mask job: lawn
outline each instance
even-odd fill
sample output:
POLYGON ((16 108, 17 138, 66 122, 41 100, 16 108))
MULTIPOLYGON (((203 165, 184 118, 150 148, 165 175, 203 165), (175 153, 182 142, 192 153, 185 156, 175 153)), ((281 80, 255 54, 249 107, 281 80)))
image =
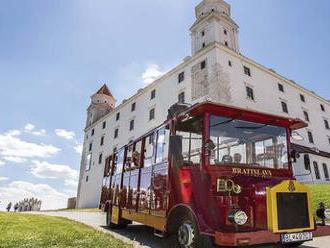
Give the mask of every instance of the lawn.
POLYGON ((110 248, 114 247, 119 248, 128 248, 132 246, 115 239, 110 235, 97 231, 85 225, 68 220, 63 218, 37 215, 13 213, 0 213, 0 248, 15 248, 19 247, 30 248, 41 248, 54 247, 58 248, 77 247, 85 248, 92 247, 105 247, 110 248))
POLYGON ((314 210, 316 210, 320 202, 324 202, 326 206, 326 208, 330 208, 330 186, 329 184, 325 185, 321 185, 321 184, 319 185, 307 185, 310 187, 312 194, 313 202, 313 206, 314 210))

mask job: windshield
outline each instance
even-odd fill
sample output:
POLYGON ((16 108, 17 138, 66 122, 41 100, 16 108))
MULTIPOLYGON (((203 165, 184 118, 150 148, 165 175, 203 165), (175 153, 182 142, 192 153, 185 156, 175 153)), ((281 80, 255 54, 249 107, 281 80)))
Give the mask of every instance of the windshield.
POLYGON ((262 124, 216 116, 211 116, 210 121, 210 141, 211 145, 210 164, 216 166, 235 164, 236 165, 246 165, 273 168, 288 168, 287 139, 287 134, 285 128, 262 124))

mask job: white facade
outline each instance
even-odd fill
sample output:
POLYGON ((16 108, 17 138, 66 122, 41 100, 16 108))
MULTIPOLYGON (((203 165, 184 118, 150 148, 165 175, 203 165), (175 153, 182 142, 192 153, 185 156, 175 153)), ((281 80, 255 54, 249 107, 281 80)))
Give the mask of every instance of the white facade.
MULTIPOLYGON (((113 99, 110 107, 103 106, 106 110, 99 108, 97 113, 109 112, 102 117, 87 123, 83 148, 77 202, 77 208, 97 207, 100 198, 105 158, 111 154, 114 148, 118 148, 159 125, 166 119, 168 108, 178 101, 178 96, 184 92, 185 103, 194 103, 207 100, 279 115, 298 118, 305 120, 305 111, 309 115, 308 129, 298 130, 305 140, 296 143, 313 149, 315 153, 309 155, 311 163, 312 174, 305 170, 303 155, 302 153, 294 167, 297 178, 302 181, 320 183, 328 183, 327 174, 323 169, 324 163, 330 171, 330 142, 330 131, 326 126, 326 121, 330 122, 330 102, 267 68, 240 54, 238 40, 238 26, 230 17, 230 6, 222 0, 205 0, 196 7, 196 21, 191 28, 192 46, 192 56, 162 77, 138 92, 115 108, 113 108, 114 100, 109 92, 101 91, 101 99, 113 99), (317 162, 319 170, 319 180, 316 176, 313 162, 317 162), (155 118, 150 121, 149 114, 153 108, 155 112, 155 118), (312 133, 314 143, 309 143, 308 130, 312 133), (289 113, 283 112, 282 102, 286 104, 289 113), (247 89, 253 92, 253 99, 247 95, 247 89), (105 97, 103 93, 109 93, 112 98, 105 97), (114 137, 117 128, 119 137, 114 137), (85 167, 90 157, 90 166, 85 167), (134 119, 134 128, 130 131, 132 123, 134 119), (132 112, 132 106, 135 102, 135 110, 132 112), (152 91, 156 92, 152 100, 152 91), (121 114, 117 121, 118 113, 121 114), (102 136, 104 141, 101 146, 102 136)), ((88 113, 89 117, 96 103, 92 101, 88 113)))

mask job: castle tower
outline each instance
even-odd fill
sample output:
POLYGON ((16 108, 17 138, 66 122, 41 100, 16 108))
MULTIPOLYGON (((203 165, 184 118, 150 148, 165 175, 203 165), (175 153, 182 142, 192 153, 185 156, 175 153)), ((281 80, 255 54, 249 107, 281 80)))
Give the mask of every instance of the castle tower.
POLYGON ((91 101, 90 105, 87 110, 87 116, 86 127, 87 127, 94 123, 101 118, 110 112, 115 108, 115 104, 116 100, 115 99, 108 88, 106 84, 104 84, 96 93, 91 96, 91 101))
POLYGON ((231 18, 231 8, 229 4, 222 0, 203 0, 195 9, 195 14, 197 19, 191 28, 192 48, 192 55, 196 54, 199 51, 210 44, 216 42, 226 46, 236 52, 239 52, 238 35, 238 31, 239 27, 231 18))

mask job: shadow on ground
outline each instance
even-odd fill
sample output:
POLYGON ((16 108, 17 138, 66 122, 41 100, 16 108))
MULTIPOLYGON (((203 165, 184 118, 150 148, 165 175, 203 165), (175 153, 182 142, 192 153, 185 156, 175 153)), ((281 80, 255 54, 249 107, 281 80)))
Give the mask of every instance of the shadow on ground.
MULTIPOLYGON (((155 248, 173 248, 174 246, 173 238, 159 238, 153 235, 153 229, 146 226, 137 224, 132 224, 134 225, 128 225, 128 227, 124 229, 111 229, 105 226, 101 227, 109 231, 114 232, 132 240, 134 240, 140 243, 141 245, 150 247, 155 248)), ((267 248, 277 248, 281 246, 271 245, 263 245, 261 246, 252 246, 250 247, 267 248)), ((305 246, 303 245, 299 247, 302 248, 316 248, 318 247, 310 246, 305 246)))

